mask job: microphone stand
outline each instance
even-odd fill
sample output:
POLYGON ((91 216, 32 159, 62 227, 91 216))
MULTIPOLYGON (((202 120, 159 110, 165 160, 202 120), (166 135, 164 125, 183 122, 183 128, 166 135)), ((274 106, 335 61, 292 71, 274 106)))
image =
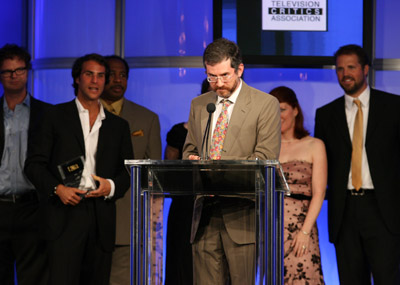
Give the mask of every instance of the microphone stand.
POLYGON ((210 103, 207 106, 207 110, 209 114, 209 115, 206 127, 205 132, 203 136, 201 151, 200 158, 201 156, 201 160, 206 160, 209 158, 208 153, 208 144, 210 127, 211 121, 211 117, 216 108, 215 105, 216 104, 210 103), (205 153, 204 150, 204 143, 206 142, 205 153))

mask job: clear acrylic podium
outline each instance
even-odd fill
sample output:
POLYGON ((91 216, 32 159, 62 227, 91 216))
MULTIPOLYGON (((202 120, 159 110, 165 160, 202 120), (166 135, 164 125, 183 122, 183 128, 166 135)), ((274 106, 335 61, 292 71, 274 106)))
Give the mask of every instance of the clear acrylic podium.
MULTIPOLYGON (((154 240, 151 230, 152 200, 175 195, 191 195, 195 197, 199 195, 215 195, 244 198, 255 201, 256 249, 256 284, 283 284, 283 198, 285 194, 289 194, 289 189, 278 160, 224 160, 214 161, 164 160, 126 160, 125 165, 130 169, 132 193, 131 222, 131 284, 164 284, 159 275, 156 279, 151 269, 158 266, 155 262, 163 262, 162 258, 154 258, 154 240)), ((160 264, 160 268, 164 265, 160 264)))

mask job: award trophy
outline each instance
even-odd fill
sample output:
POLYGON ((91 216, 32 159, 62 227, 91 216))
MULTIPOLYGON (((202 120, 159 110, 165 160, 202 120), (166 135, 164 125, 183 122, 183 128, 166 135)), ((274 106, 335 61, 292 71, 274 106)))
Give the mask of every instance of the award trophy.
POLYGON ((84 165, 84 156, 80 156, 63 163, 59 165, 58 166, 58 170, 65 186, 71 187, 78 188, 79 186, 83 171, 84 165))

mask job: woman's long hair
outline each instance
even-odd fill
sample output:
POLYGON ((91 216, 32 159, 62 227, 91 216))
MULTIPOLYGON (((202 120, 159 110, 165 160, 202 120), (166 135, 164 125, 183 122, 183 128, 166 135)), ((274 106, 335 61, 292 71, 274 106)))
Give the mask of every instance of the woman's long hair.
POLYGON ((296 96, 295 92, 291 89, 287 87, 283 86, 279 86, 270 91, 270 94, 277 98, 280 104, 281 103, 286 103, 290 105, 293 109, 297 107, 298 113, 296 117, 295 120, 294 136, 298 139, 300 139, 310 134, 304 127, 304 120, 303 113, 296 96))

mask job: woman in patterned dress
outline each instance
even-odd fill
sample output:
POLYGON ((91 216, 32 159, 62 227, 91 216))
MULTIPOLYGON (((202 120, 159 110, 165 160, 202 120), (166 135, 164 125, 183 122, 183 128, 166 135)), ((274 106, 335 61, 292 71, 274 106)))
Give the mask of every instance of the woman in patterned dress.
POLYGON ((284 280, 285 284, 324 284, 321 262, 316 221, 324 200, 327 181, 327 161, 325 147, 322 141, 309 135, 303 125, 303 115, 294 91, 289 88, 281 86, 274 89, 269 93, 279 99, 281 111, 281 150, 279 159, 281 163, 291 191, 291 196, 285 197, 284 204, 284 280))

